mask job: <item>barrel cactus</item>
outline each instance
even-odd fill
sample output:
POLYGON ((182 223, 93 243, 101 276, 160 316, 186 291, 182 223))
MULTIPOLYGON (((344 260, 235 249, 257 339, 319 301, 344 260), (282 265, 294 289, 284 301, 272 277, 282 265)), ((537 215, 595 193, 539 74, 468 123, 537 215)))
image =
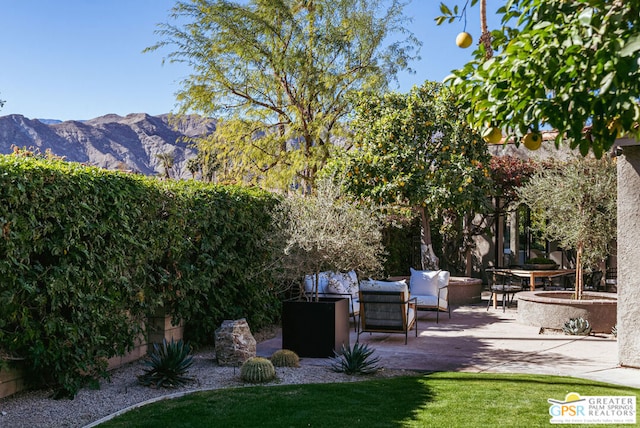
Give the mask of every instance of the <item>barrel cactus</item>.
POLYGON ((274 352, 270 358, 272 364, 276 367, 299 367, 299 358, 297 354, 293 351, 286 349, 281 349, 274 352))
POLYGON ((575 335, 586 336, 591 333, 591 326, 588 320, 581 317, 579 318, 573 318, 568 321, 564 325, 562 329, 565 334, 570 335, 575 335))
POLYGON ((261 383, 270 381, 275 379, 276 375, 274 366, 270 360, 262 357, 252 357, 244 362, 241 368, 240 373, 242 380, 252 383, 261 383))

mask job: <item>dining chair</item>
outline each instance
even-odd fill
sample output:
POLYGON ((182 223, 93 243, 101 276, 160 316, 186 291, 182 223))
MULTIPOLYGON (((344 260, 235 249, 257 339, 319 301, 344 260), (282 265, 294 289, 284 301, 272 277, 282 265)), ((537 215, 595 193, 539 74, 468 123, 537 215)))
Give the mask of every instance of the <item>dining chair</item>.
POLYGON ((488 275, 489 286, 491 293, 487 307, 487 311, 496 297, 496 300, 499 294, 501 297, 503 312, 505 312, 507 306, 510 306, 514 299, 516 293, 524 290, 524 285, 520 278, 518 278, 509 272, 496 269, 487 269, 488 275))

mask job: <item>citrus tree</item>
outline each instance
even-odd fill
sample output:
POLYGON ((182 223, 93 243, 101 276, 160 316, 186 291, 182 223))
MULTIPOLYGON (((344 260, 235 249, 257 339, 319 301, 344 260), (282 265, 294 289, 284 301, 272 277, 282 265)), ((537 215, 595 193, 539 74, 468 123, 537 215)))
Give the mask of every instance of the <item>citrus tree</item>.
POLYGON ((540 231, 545 238, 558 241, 562 248, 576 248, 576 299, 582 298, 583 282, 583 268, 590 268, 605 258, 609 253, 609 246, 616 236, 616 191, 616 168, 614 160, 604 155, 601 159, 585 158, 581 157, 566 163, 549 164, 534 175, 527 184, 517 190, 520 200, 541 216, 543 220, 532 225, 540 231))
MULTIPOLYGON (((497 13, 502 16, 502 27, 490 32, 474 53, 474 59, 461 69, 454 71, 450 82, 458 93, 468 100, 468 118, 476 129, 500 128, 519 141, 526 135, 536 136, 541 127, 550 127, 559 131, 555 140, 556 147, 564 141, 584 155, 591 151, 597 158, 609 150, 617 137, 625 132, 640 138, 640 129, 636 125, 640 118, 640 9, 638 2, 617 0, 507 0, 497 13)), ((441 7, 444 15, 436 21, 440 23, 453 19, 458 8, 441 7)))
POLYGON ((420 43, 407 31, 401 0, 251 0, 243 1, 213 0, 177 1, 172 14, 177 24, 162 24, 159 33, 164 39, 147 50, 169 47, 176 49, 167 57, 171 61, 186 62, 194 72, 182 82, 182 88, 177 94, 181 112, 196 111, 219 118, 215 135, 198 140, 199 149, 217 158, 219 180, 257 183, 270 188, 286 189, 293 185, 304 189, 313 188, 316 175, 330 157, 334 139, 344 134, 344 118, 352 111, 345 96, 349 91, 361 89, 384 90, 400 69, 406 69, 420 43))
POLYGON ((394 204, 411 207, 419 214, 422 220, 422 237, 423 267, 437 267, 438 260, 433 251, 431 236, 431 220, 438 217, 445 233, 455 230, 464 222, 471 223, 471 213, 487 210, 488 178, 489 170, 481 165, 488 165, 489 157, 486 144, 479 135, 468 127, 451 91, 439 84, 426 81, 422 86, 413 88, 408 94, 391 92, 383 94, 361 93, 355 101, 355 116, 352 122, 355 149, 347 153, 342 161, 348 191, 379 204, 394 204))

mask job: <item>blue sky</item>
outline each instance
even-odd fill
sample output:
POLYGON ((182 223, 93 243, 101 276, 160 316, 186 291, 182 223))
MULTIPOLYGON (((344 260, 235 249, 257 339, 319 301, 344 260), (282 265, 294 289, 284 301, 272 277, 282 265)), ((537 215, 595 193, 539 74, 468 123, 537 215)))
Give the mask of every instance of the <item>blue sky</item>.
MULTIPOLYGON (((185 65, 161 62, 168 51, 142 54, 143 49, 160 40, 154 32, 158 23, 170 21, 169 14, 175 0, 0 0, 0 99, 6 101, 0 115, 21 114, 27 117, 67 120, 92 118, 112 113, 121 115, 142 112, 154 115, 176 111, 175 92, 180 88, 180 81, 191 72, 185 65)), ((405 14, 413 19, 410 29, 423 43, 420 54, 422 59, 411 64, 417 74, 404 73, 399 76, 400 86, 394 89, 404 92, 426 80, 440 81, 454 69, 462 66, 471 58, 472 48, 460 49, 455 44, 456 34, 464 29, 464 21, 436 26, 434 18, 439 15, 439 0, 413 0, 405 9, 405 14)), ((478 6, 468 12, 467 29, 473 36, 475 45, 480 33, 478 6)), ((494 13, 503 0, 488 0, 489 26, 498 24, 494 13)), ((446 0, 447 5, 463 4, 465 0, 446 0)))

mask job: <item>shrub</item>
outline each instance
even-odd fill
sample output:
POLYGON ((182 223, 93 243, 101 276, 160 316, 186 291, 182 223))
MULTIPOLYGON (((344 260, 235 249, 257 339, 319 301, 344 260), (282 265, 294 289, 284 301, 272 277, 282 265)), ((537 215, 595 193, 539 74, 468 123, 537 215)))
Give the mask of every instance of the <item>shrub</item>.
POLYGON ((331 369, 336 372, 342 372, 349 375, 356 374, 370 374, 374 373, 380 369, 377 363, 379 362, 379 357, 372 357, 374 349, 369 349, 367 345, 362 345, 356 342, 352 348, 348 348, 343 345, 342 348, 342 354, 332 358, 332 362, 331 369))
POLYGON ((164 338, 162 345, 154 344, 154 350, 146 359, 145 364, 148 368, 143 375, 139 375, 138 379, 140 383, 146 386, 159 387, 175 387, 183 385, 194 379, 186 376, 187 371, 191 366, 193 362, 189 345, 180 340, 175 343, 173 339, 168 343, 164 338))
POLYGON ((274 323, 279 318, 279 302, 270 270, 257 268, 270 258, 270 248, 263 245, 263 236, 270 234, 270 209, 278 200, 268 192, 231 186, 223 187, 194 182, 161 181, 141 176, 104 170, 56 160, 7 155, 0 157, 0 344, 1 351, 24 358, 30 379, 40 384, 44 382, 57 388, 57 396, 73 396, 85 382, 108 377, 107 359, 130 351, 142 332, 143 321, 161 305, 177 320, 184 320, 190 337, 200 341, 213 340, 208 335, 225 319, 246 318, 255 328, 274 323))
POLYGON ((260 357, 252 357, 245 361, 241 367, 241 371, 240 373, 242 380, 252 383, 263 383, 275 379, 276 375, 274 366, 270 360, 260 357))
POLYGON ((274 352, 270 358, 271 361, 275 367, 299 367, 299 358, 297 354, 293 351, 286 349, 282 349, 274 352))

